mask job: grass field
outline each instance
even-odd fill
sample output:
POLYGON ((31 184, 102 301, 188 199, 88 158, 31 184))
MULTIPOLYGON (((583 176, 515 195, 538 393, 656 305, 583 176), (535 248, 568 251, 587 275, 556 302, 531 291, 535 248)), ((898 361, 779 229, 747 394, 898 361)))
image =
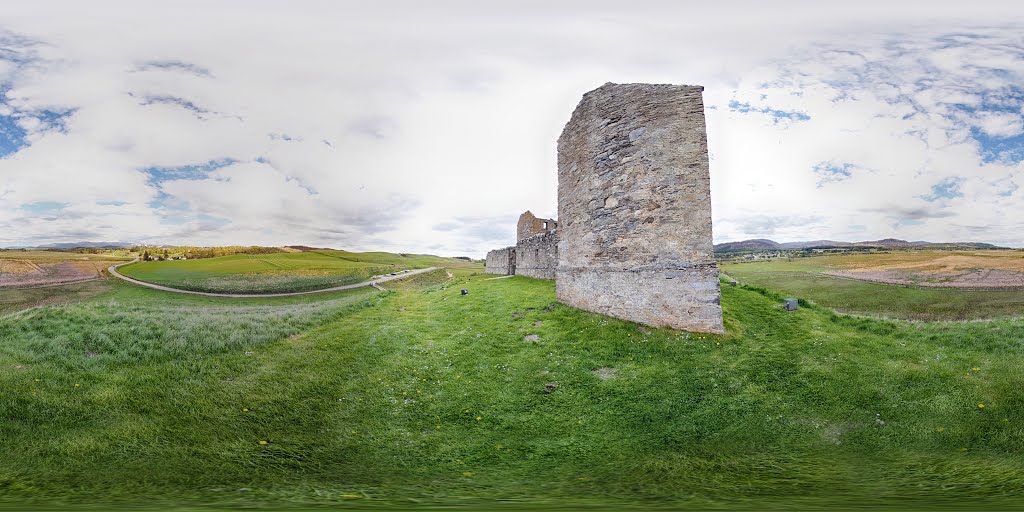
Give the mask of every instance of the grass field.
MULTIPOLYGON (((927 252, 923 251, 875 255, 854 255, 813 257, 726 264, 722 265, 722 271, 742 282, 779 291, 787 295, 806 299, 843 312, 925 321, 956 320, 973 320, 991 318, 1019 317, 1024 313, 1024 288, 984 289, 970 289, 888 284, 844 278, 827 274, 842 271, 891 268, 895 265, 925 265, 936 268, 948 261, 949 252, 927 252)), ((997 264, 1015 264, 1021 253, 1014 251, 1001 251, 1002 254, 1018 256, 1003 262, 996 260, 997 264)))
POLYGON ((388 253, 358 253, 325 250, 316 251, 253 255, 242 254, 205 259, 139 262, 121 268, 120 272, 135 279, 182 289, 209 292, 236 293, 277 293, 307 291, 357 283, 368 280, 371 276, 394 272, 398 270, 424 268, 432 266, 467 266, 469 262, 458 259, 419 255, 404 255, 388 253))
POLYGON ((30 287, 95 279, 99 278, 103 270, 112 264, 121 261, 128 261, 132 259, 124 250, 109 251, 99 254, 84 254, 71 252, 51 251, 0 250, 0 288, 30 287))
POLYGON ((172 295, 110 281, 108 291, 74 304, 46 307, 0 321, 0 435, 5 447, 0 469, 0 503, 21 506, 245 507, 346 506, 407 508, 416 505, 522 508, 545 506, 780 508, 797 506, 992 507, 1024 504, 1024 345, 1024 321, 1008 320, 959 324, 918 324, 845 317, 811 305, 791 314, 780 310, 778 295, 744 287, 722 289, 727 335, 715 336, 652 330, 555 304, 554 282, 520 278, 485 281, 469 268, 414 277, 386 294, 367 289, 312 298, 228 300, 172 295))

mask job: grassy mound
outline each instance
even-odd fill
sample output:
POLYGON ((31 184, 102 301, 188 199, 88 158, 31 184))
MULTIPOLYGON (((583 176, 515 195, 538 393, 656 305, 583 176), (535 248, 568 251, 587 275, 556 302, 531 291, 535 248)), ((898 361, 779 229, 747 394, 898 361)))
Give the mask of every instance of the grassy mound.
POLYGON ((256 506, 352 504, 408 507, 411 503, 473 506, 518 505, 766 506, 1012 504, 1024 493, 1024 402, 1021 394, 1024 322, 913 324, 844 317, 812 306, 793 313, 782 311, 777 295, 755 288, 724 288, 727 336, 711 336, 649 329, 555 304, 553 282, 518 277, 489 281, 459 269, 454 280, 435 272, 383 294, 370 290, 329 296, 329 300, 226 301, 165 295, 118 284, 116 294, 88 303, 39 309, 26 318, 0 320, 0 418, 6 454, 0 468, 0 502, 256 506))
POLYGON ((371 276, 384 274, 406 269, 426 268, 432 266, 466 266, 468 261, 431 256, 384 253, 358 253, 325 250, 302 252, 252 255, 242 254, 202 259, 140 262, 120 268, 120 273, 144 281, 187 290, 221 293, 280 293, 308 291, 358 283, 368 280, 371 276))

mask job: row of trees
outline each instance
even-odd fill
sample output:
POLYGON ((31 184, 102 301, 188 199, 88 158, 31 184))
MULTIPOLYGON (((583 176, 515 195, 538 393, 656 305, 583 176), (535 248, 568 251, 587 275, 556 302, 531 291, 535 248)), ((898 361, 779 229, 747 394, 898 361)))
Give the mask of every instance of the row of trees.
POLYGON ((141 254, 144 261, 175 259, 194 259, 209 258, 237 254, 268 254, 284 252, 280 247, 244 246, 204 247, 174 247, 168 248, 137 246, 130 248, 132 252, 141 254))

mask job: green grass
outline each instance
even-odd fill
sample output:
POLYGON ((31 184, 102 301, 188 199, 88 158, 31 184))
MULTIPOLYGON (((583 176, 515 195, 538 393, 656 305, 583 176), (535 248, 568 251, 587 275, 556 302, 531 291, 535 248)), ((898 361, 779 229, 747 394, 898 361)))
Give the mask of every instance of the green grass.
POLYGON ((54 286, 27 288, 0 288, 0 317, 37 307, 48 305, 82 301, 111 291, 109 283, 102 281, 87 281, 89 282, 76 283, 54 286))
POLYGON ((24 505, 225 506, 497 506, 718 507, 1020 505, 1024 489, 1023 321, 918 324, 845 317, 811 305, 791 314, 781 310, 778 295, 751 288, 723 288, 727 335, 713 336, 654 330, 555 304, 553 282, 519 277, 489 281, 460 268, 450 282, 441 271, 394 283, 389 293, 363 290, 312 298, 224 300, 166 294, 114 282, 109 292, 77 304, 47 307, 0 321, 0 432, 5 454, 0 465, 0 503, 24 505), (616 377, 603 380, 593 371, 612 368, 616 377))
POLYGON ((933 288, 875 283, 826 276, 819 273, 836 269, 824 265, 827 257, 721 265, 722 271, 743 283, 780 291, 786 295, 807 299, 842 312, 901 319, 929 321, 959 320, 1017 317, 1024 313, 1024 290, 972 290, 945 288, 933 288))
POLYGON ((205 259, 139 262, 121 268, 119 272, 136 279, 182 289, 209 292, 238 293, 274 293, 308 291, 363 282, 373 276, 405 269, 425 268, 432 266, 465 266, 468 262, 456 259, 419 255, 405 255, 386 253, 354 253, 343 251, 312 251, 308 252, 249 255, 242 254, 205 259))

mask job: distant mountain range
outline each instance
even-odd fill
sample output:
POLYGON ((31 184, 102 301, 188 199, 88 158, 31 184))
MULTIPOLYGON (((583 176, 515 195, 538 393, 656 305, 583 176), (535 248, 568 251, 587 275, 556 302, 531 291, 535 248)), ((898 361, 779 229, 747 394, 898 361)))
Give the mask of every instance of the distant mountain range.
POLYGON ((766 239, 754 239, 713 245, 715 253, 722 254, 744 252, 837 248, 922 248, 945 249, 1008 249, 988 243, 970 242, 947 242, 937 243, 922 241, 909 241, 889 238, 875 241, 849 242, 826 240, 821 240, 798 242, 789 242, 781 243, 766 239))
POLYGON ((7 249, 70 249, 83 248, 106 249, 114 249, 130 247, 137 244, 122 242, 95 242, 81 241, 83 242, 56 243, 34 246, 17 246, 7 247, 7 249))

